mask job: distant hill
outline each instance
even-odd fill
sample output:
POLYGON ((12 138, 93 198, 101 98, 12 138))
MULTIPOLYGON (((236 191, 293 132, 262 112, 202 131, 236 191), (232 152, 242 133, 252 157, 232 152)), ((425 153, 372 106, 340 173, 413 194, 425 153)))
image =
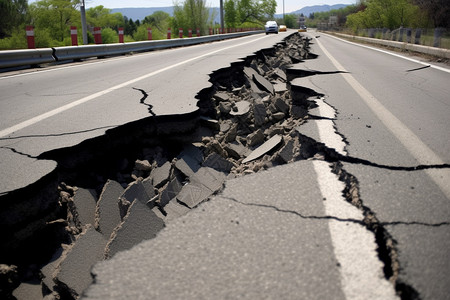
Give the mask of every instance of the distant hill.
MULTIPOLYGON (((174 6, 168 7, 150 7, 128 8, 115 8, 111 9, 112 13, 120 12, 124 16, 130 19, 133 19, 133 21, 140 20, 142 21, 145 17, 150 15, 157 11, 162 11, 168 13, 171 17, 173 14, 174 6)), ((337 4, 335 5, 323 5, 307 6, 295 11, 288 13, 289 14, 302 14, 307 17, 312 13, 328 11, 343 8, 349 5, 345 4, 337 4)), ((214 20, 215 23, 220 23, 219 7, 214 7, 209 9, 216 12, 216 16, 214 20)), ((282 14, 276 14, 274 18, 282 18, 282 14)))
MULTIPOLYGON (((173 16, 174 7, 172 6, 170 7, 151 7, 129 8, 115 8, 111 9, 111 13, 118 13, 116 12, 122 13, 122 15, 134 21, 138 20, 142 21, 145 17, 151 15, 155 12, 158 11, 162 11, 167 13, 171 16, 173 16)), ((220 23, 219 8, 215 7, 214 8, 210 8, 211 11, 216 11, 216 17, 214 20, 215 22, 220 23)))
POLYGON ((325 12, 327 11, 340 9, 345 7, 349 5, 347 4, 337 4, 335 5, 322 5, 308 6, 304 7, 299 10, 288 13, 291 14, 302 14, 307 17, 312 13, 319 12, 325 12))

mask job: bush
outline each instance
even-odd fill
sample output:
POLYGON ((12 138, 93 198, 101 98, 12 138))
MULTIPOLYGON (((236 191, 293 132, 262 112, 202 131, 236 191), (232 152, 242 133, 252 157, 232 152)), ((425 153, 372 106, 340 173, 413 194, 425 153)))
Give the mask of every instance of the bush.
POLYGON ((118 43, 119 40, 117 32, 110 28, 105 28, 101 30, 102 42, 104 44, 114 43, 118 43))

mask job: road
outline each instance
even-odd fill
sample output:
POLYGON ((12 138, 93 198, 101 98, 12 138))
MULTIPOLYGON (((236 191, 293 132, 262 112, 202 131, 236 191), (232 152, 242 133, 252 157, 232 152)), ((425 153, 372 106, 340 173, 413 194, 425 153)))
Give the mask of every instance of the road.
MULTIPOLYGON (((331 171, 329 164, 319 160, 297 162, 253 175, 228 181, 223 192, 190 213, 171 223, 155 238, 97 265, 94 270, 96 281, 87 292, 87 298, 142 297, 150 294, 159 298, 211 298, 356 299, 395 299, 394 288, 385 277, 391 279, 403 299, 446 299, 450 293, 450 227, 450 117, 450 70, 353 44, 321 33, 305 33, 313 39, 312 52, 319 55, 317 59, 307 60, 292 67, 312 72, 311 76, 295 79, 293 83, 306 86, 325 96, 319 107, 300 132, 326 145, 332 156, 328 157, 348 185, 355 188, 345 200, 342 194, 343 184, 331 171), (351 198, 359 209, 346 202, 351 198), (376 234, 366 229, 362 224, 367 224, 376 234)), ((157 115, 185 113, 195 109, 195 96, 200 90, 209 86, 209 74, 262 48, 267 48, 283 38, 283 34, 267 36, 259 35, 236 40, 53 68, 0 78, 1 90, 1 193, 24 187, 55 168, 55 162, 37 160, 37 156, 52 149, 75 145, 83 140, 103 134, 106 129, 149 116, 148 107, 141 104, 142 93, 134 88, 145 90, 151 99, 153 113, 157 115)))

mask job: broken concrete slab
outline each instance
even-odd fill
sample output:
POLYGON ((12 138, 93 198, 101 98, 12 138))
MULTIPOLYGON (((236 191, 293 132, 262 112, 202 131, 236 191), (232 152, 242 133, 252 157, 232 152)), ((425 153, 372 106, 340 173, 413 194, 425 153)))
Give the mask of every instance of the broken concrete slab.
POLYGON ((196 206, 210 197, 210 196, 221 188, 227 176, 223 173, 207 167, 203 167, 190 178, 191 182, 183 187, 181 191, 177 197, 177 200, 183 203, 190 208, 192 208, 196 206))
POLYGON ((73 201, 75 208, 77 217, 75 218, 80 222, 82 226, 89 224, 94 225, 95 223, 95 212, 97 199, 95 191, 88 189, 78 188, 75 192, 73 197, 73 201))
POLYGON ((107 258, 111 257, 118 252, 129 249, 144 240, 147 240, 155 237, 157 233, 164 227, 164 222, 147 206, 139 201, 134 201, 131 205, 126 216, 125 216, 123 221, 114 231, 111 238, 106 247, 105 256, 107 258))
POLYGON ((135 169, 141 171, 150 172, 152 167, 148 160, 136 160, 135 163, 135 169))
MULTIPOLYGON (((163 207, 171 200, 177 196, 177 195, 181 190, 183 186, 182 180, 181 180, 180 176, 175 176, 167 185, 163 191, 162 190, 161 196, 159 200, 159 204, 162 208, 163 207)), ((193 176, 194 174, 190 175, 193 176)))
POLYGON ((104 237, 108 239, 114 229, 121 221, 118 205, 119 198, 124 192, 123 187, 117 182, 112 180, 108 180, 104 186, 101 194, 97 203, 96 212, 95 228, 104 235, 104 237))
POLYGON ((230 98, 230 97, 227 93, 223 92, 219 92, 215 94, 213 95, 215 96, 213 96, 215 100, 219 101, 224 102, 228 101, 230 98))
POLYGON ((171 164, 168 160, 160 167, 155 168, 151 171, 150 176, 152 178, 152 182, 156 189, 161 187, 168 182, 170 174, 171 168, 172 168, 171 164))
POLYGON ((247 101, 243 100, 243 101, 236 102, 235 105, 230 113, 230 115, 237 116, 242 116, 246 114, 250 111, 251 103, 247 101))
POLYGON ((135 200, 137 200, 145 204, 150 200, 150 198, 147 193, 145 188, 140 179, 137 180, 133 182, 128 186, 120 197, 121 198, 126 200, 130 202, 131 203, 135 200))
POLYGON ((253 79, 256 84, 257 84, 259 88, 273 95, 274 95, 274 88, 271 82, 266 79, 266 78, 256 73, 253 74, 253 79))
POLYGON ((73 246, 67 253, 63 254, 65 256, 59 267, 59 271, 56 276, 55 280, 58 286, 62 285, 62 288, 70 291, 73 297, 76 298, 81 295, 84 290, 91 284, 93 280, 90 271, 94 264, 103 259, 103 253, 106 243, 106 239, 92 227, 89 227, 84 233, 80 234, 73 246))
POLYGON ((260 100, 255 100, 255 102, 253 108, 254 117, 255 123, 256 126, 260 126, 264 124, 266 121, 267 114, 266 109, 264 103, 260 100))
POLYGON ((273 149, 277 146, 282 142, 282 137, 279 135, 275 135, 267 141, 262 145, 250 153, 242 162, 242 163, 246 163, 256 159, 262 156, 273 149))
POLYGON ((62 261, 64 257, 63 258, 64 249, 60 246, 55 252, 49 262, 42 268, 41 267, 42 281, 42 285, 43 285, 50 290, 54 290, 54 288, 55 284, 54 279, 57 274, 59 270, 58 268, 62 261))
POLYGON ((247 136, 247 145, 250 146, 255 146, 263 143, 265 139, 265 136, 262 130, 263 129, 258 129, 258 130, 247 136))
POLYGON ((184 149, 180 154, 177 159, 174 165, 176 169, 177 169, 186 176, 188 177, 195 173, 200 167, 203 160, 203 154, 200 148, 190 145, 184 149))
POLYGON ((235 142, 229 143, 225 146, 225 150, 231 158, 232 157, 236 159, 239 159, 247 155, 250 151, 247 147, 244 146, 240 143, 236 141, 235 142))
POLYGON ((173 198, 164 208, 165 213, 166 211, 166 217, 163 219, 166 223, 186 214, 190 211, 190 208, 185 205, 178 202, 176 198, 173 198))
POLYGON ((232 163, 216 153, 211 153, 206 159, 203 163, 202 166, 212 168, 218 171, 229 173, 233 166, 233 164, 232 163))
POLYGON ((280 112, 282 112, 286 114, 289 112, 290 107, 282 98, 278 97, 275 100, 274 105, 276 109, 280 112))

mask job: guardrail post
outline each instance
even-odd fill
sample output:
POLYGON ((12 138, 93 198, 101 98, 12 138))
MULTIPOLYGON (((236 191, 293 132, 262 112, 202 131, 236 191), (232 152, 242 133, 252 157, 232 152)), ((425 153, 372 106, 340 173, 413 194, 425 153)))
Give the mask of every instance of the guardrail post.
POLYGON ((152 29, 151 28, 147 28, 148 38, 148 40, 152 40, 152 29))
POLYGON ((212 35, 212 31, 213 32, 211 27, 210 29, 209 27, 209 35, 212 35))
POLYGON ((200 37, 200 30, 198 27, 196 30, 197 37, 200 37))
POLYGON ((419 27, 417 30, 416 28, 415 35, 415 42, 413 43, 417 44, 420 44, 421 32, 422 31, 419 27))
POLYGON ((171 28, 168 28, 167 35, 167 39, 171 39, 171 28))
POLYGON ((71 26, 70 29, 71 36, 71 40, 72 46, 78 46, 78 40, 77 31, 77 27, 75 26, 71 26))
POLYGON ((95 44, 102 44, 101 29, 101 27, 94 27, 94 36, 95 44))
POLYGON ((183 29, 181 28, 179 28, 179 38, 183 38, 183 29))
POLYGON ((118 30, 119 39, 119 43, 124 43, 124 29, 123 27, 119 27, 118 30))
POLYGON ((188 30, 188 37, 191 38, 192 36, 192 30, 190 27, 188 30))
POLYGON ((411 28, 408 28, 406 29, 407 43, 411 43, 412 37, 412 32, 411 28))
POLYGON ((35 49, 35 44, 34 31, 34 27, 32 26, 26 26, 26 33, 27 39, 28 49, 35 49))

